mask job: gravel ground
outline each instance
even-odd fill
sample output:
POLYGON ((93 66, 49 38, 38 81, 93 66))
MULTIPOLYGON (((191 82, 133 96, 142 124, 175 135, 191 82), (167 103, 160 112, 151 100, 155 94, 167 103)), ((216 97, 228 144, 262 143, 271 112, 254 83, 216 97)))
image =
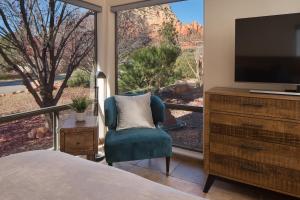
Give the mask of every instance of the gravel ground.
POLYGON ((42 127, 45 125, 45 120, 43 116, 36 116, 34 117, 28 118, 7 123, 0 124, 0 157, 5 156, 16 153, 33 150, 48 149, 53 147, 53 138, 52 134, 46 136, 46 137, 39 139, 29 139, 26 134, 32 130, 32 129, 42 127))
MULTIPOLYGON (((0 97, 0 116, 15 113, 23 112, 27 111, 31 111, 39 108, 39 107, 30 93, 26 92, 22 93, 14 94, 9 94, 0 97)), ((90 94, 90 89, 88 88, 66 88, 58 104, 59 105, 67 104, 71 102, 72 97, 86 95, 84 96, 89 96, 90 94)))
POLYGON ((194 112, 177 110, 171 110, 171 114, 178 120, 182 121, 186 123, 186 126, 175 130, 171 130, 167 132, 171 135, 171 136, 173 140, 173 145, 183 148, 196 151, 202 152, 203 150, 203 142, 202 144, 203 138, 202 140, 203 134, 203 114, 194 112))

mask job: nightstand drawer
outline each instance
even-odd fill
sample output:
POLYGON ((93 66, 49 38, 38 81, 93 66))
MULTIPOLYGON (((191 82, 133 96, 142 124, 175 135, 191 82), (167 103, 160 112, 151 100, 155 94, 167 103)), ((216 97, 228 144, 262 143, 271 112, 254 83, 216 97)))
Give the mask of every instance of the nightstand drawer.
POLYGON ((92 151, 94 147, 93 144, 94 139, 93 137, 93 133, 89 132, 85 132, 85 133, 66 134, 65 136, 65 140, 66 152, 80 151, 81 150, 88 151, 92 151))

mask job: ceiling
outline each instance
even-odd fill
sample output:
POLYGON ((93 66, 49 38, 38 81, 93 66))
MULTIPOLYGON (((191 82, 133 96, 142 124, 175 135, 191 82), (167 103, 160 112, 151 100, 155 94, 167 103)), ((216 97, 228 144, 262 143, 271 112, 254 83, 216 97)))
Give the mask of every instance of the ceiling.
POLYGON ((110 6, 113 6, 126 4, 136 2, 143 1, 147 1, 145 0, 83 0, 85 1, 93 4, 102 6, 106 4, 110 6))

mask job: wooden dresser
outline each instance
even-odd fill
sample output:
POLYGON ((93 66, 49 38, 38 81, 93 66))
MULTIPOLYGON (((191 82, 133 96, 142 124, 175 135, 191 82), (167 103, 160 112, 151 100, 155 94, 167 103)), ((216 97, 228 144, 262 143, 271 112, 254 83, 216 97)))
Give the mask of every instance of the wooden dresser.
POLYGON ((290 195, 300 197, 300 97, 292 96, 274 95, 270 95, 249 93, 249 90, 226 88, 213 88, 205 93, 205 121, 204 150, 205 168, 209 175, 203 192, 207 192, 212 184, 215 177, 221 177, 264 188, 290 195))

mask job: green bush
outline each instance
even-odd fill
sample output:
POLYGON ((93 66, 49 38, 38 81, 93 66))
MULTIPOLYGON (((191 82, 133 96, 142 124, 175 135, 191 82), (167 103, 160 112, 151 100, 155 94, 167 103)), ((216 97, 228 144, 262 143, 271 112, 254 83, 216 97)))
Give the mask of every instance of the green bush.
POLYGON ((119 74, 118 78, 119 82, 119 92, 123 93, 130 91, 147 91, 152 90, 156 91, 163 87, 173 84, 176 80, 181 79, 181 74, 176 72, 175 69, 176 65, 175 64, 178 57, 181 53, 180 47, 178 43, 178 34, 173 22, 167 22, 169 23, 164 23, 162 27, 159 31, 161 39, 160 43, 156 45, 147 46, 136 50, 131 53, 127 58, 125 62, 120 64, 119 69, 119 74))
POLYGON ((90 100, 85 96, 81 97, 77 97, 72 99, 72 102, 71 107, 74 111, 78 113, 82 113, 85 112, 85 111, 91 103, 91 100, 90 100))
POLYGON ((166 86, 170 84, 174 83, 177 78, 176 74, 174 73, 175 63, 177 58, 180 54, 180 48, 176 46, 164 44, 158 47, 153 46, 142 48, 137 50, 130 55, 126 63, 122 64, 120 67, 119 81, 119 85, 121 92, 136 90, 141 90, 158 89, 166 86))
POLYGON ((90 72, 79 69, 75 71, 68 82, 68 86, 71 87, 90 87, 90 78, 91 74, 90 72))

